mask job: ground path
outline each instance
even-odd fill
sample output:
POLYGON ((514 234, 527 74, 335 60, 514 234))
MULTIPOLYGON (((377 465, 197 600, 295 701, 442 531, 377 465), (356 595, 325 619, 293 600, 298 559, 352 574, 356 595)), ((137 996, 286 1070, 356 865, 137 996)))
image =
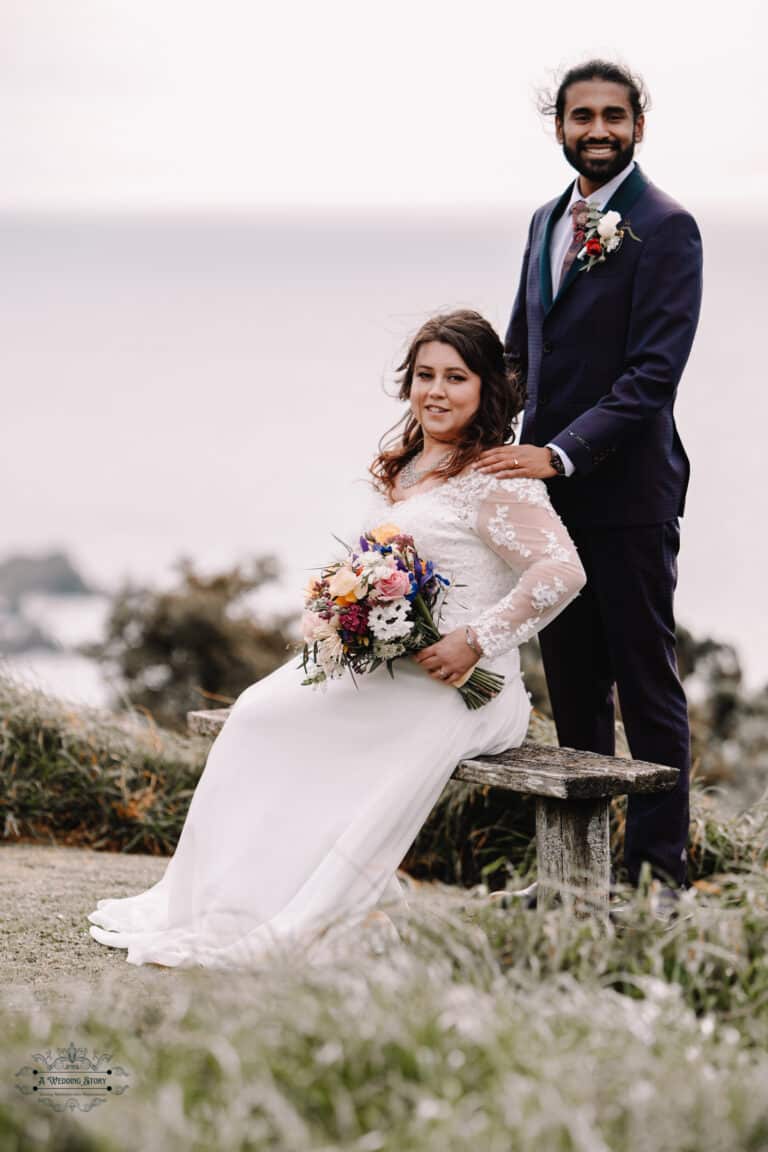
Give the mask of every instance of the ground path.
POLYGON ((15 992, 27 988, 41 1001, 55 1000, 73 982, 93 982, 107 972, 122 965, 121 977, 145 987, 148 981, 166 975, 168 970, 126 964, 124 950, 103 947, 89 935, 87 916, 101 897, 130 895, 154 884, 162 876, 168 858, 122 853, 98 852, 90 849, 22 843, 0 846, 0 984, 6 1004, 13 1005, 15 992))
MULTIPOLYGON (((92 849, 23 843, 0 846, 0 988, 6 1006, 13 1008, 28 991, 41 1003, 52 1003, 69 995, 73 985, 93 984, 109 973, 119 975, 121 985, 129 984, 144 992, 163 987, 163 982, 173 978, 175 970, 152 965, 138 966, 126 963, 125 950, 103 946, 90 935, 87 916, 100 898, 127 896, 145 890, 161 878, 167 865, 168 857, 96 851, 92 849)), ((408 903, 441 901, 454 902, 466 898, 466 890, 413 882, 401 873, 400 877, 408 884, 408 903)))

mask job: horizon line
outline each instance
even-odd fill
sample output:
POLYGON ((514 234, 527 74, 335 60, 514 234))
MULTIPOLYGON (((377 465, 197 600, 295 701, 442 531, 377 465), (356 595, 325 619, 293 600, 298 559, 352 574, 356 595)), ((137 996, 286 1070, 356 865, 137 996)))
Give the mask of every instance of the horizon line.
MULTIPOLYGON (((89 205, 81 202, 37 204, 12 203, 0 204, 0 220, 18 220, 46 222, 61 220, 125 221, 148 220, 181 222, 214 219, 218 222, 258 218, 310 219, 434 217, 499 216, 524 213, 531 214, 540 206, 536 200, 501 200, 441 202, 331 202, 193 203, 122 204, 105 202, 89 205)), ((766 215, 765 202, 761 196, 722 197, 705 193, 689 200, 689 204, 704 210, 729 209, 737 204, 741 210, 761 207, 761 215, 766 215)))

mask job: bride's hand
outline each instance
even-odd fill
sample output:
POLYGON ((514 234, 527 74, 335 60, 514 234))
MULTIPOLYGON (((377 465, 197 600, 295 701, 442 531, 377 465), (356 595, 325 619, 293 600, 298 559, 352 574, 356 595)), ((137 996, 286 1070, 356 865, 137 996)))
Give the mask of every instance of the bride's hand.
POLYGON ((478 654, 466 643, 465 627, 460 627, 445 636, 438 642, 414 654, 413 659, 422 666, 427 673, 440 682, 451 685, 460 679, 478 660, 478 654))

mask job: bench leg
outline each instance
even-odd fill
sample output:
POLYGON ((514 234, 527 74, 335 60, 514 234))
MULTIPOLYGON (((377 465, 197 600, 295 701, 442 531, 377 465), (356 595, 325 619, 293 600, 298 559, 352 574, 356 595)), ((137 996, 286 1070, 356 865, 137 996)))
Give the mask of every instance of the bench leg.
POLYGON ((544 905, 563 889, 580 891, 594 904, 608 906, 610 885, 610 802, 608 798, 584 800, 565 800, 538 796, 536 806, 536 825, 539 892, 539 904, 544 905))

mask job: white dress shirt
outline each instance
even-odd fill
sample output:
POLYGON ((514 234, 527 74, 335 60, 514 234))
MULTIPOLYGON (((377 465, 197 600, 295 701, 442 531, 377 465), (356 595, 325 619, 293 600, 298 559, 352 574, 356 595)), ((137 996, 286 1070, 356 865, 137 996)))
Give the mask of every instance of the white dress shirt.
POLYGON ((553 226, 550 244, 550 262, 553 296, 557 294, 557 288, 565 255, 570 245, 573 234, 571 207, 578 200, 585 199, 602 211, 615 192, 636 166, 633 159, 622 171, 587 197, 584 197, 580 191, 578 178, 574 181, 569 202, 564 212, 553 226))
MULTIPOLYGON (((585 198, 580 191, 578 178, 574 181, 570 199, 563 213, 553 226, 550 242, 550 265, 553 296, 556 295, 563 263, 573 235, 571 208, 576 201, 585 198)), ((596 205, 601 212, 615 192, 636 166, 633 159, 622 171, 587 197, 587 202, 596 205)), ((571 476, 576 469, 565 451, 555 444, 547 444, 562 458, 566 476, 571 476)))

